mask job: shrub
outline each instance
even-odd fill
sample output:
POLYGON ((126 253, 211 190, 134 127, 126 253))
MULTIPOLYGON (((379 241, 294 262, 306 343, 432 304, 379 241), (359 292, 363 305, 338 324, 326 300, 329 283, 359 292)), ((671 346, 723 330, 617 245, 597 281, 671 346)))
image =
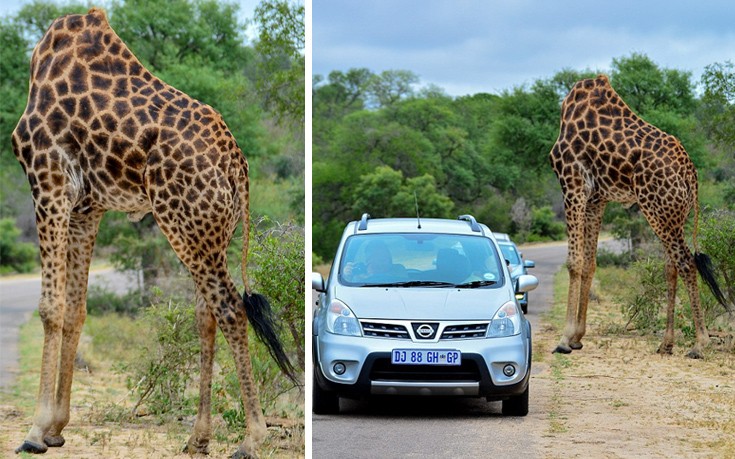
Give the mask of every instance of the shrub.
POLYGON ((625 291, 621 299, 623 315, 628 318, 628 325, 632 324, 637 330, 654 331, 661 329, 663 324, 660 317, 661 307, 667 303, 667 285, 665 279, 663 259, 652 257, 636 260, 631 266, 634 276, 637 281, 633 286, 625 291))
MULTIPOLYGON (((131 362, 120 367, 127 376, 128 388, 138 395, 135 409, 144 404, 152 414, 164 416, 178 416, 192 414, 196 409, 198 391, 194 379, 199 371, 200 342, 195 322, 195 306, 187 302, 163 298, 158 289, 153 296, 153 304, 142 312, 141 322, 145 324, 149 342, 131 362)), ((287 325, 291 339, 285 340, 282 332, 280 337, 287 352, 296 358, 303 369, 305 275, 303 227, 275 224, 264 230, 265 222, 253 225, 250 252, 250 277, 256 280, 255 290, 268 298, 280 323, 287 325)), ((222 332, 217 332, 215 370, 213 377, 212 412, 222 416, 229 428, 242 430, 245 418, 234 360, 222 332)), ((276 408, 276 399, 295 386, 283 375, 264 344, 250 332, 249 347, 254 379, 256 383, 261 404, 267 412, 276 408)))
MULTIPOLYGON (((718 283, 725 297, 731 316, 735 316, 735 212, 731 211, 719 210, 706 215, 700 223, 698 240, 702 251, 710 256, 714 266, 718 283)), ((712 297, 711 292, 704 286, 702 295, 712 297)))
POLYGON ((566 230, 565 225, 557 220, 553 211, 549 205, 544 207, 532 209, 530 231, 534 237, 529 236, 528 240, 559 240, 563 238, 566 230))
POLYGON ((602 248, 603 249, 598 249, 597 253, 596 262, 598 267, 628 267, 633 261, 633 256, 631 252, 626 251, 620 253, 602 248))
POLYGON ((304 254, 305 245, 303 228, 292 225, 276 224, 265 230, 258 230, 261 225, 254 225, 254 230, 251 235, 251 243, 250 260, 252 264, 252 276, 257 290, 268 298, 277 317, 289 332, 293 346, 291 354, 296 356, 300 368, 304 370, 304 335, 305 323, 304 304, 306 283, 304 254))
POLYGON ((141 319, 150 331, 150 341, 141 349, 137 358, 120 368, 128 374, 127 381, 128 389, 135 391, 138 397, 134 410, 144 403, 152 414, 193 414, 195 404, 191 397, 186 397, 186 390, 193 377, 198 371, 200 345, 195 323, 194 307, 192 304, 176 303, 170 300, 157 302, 144 310, 141 319))
POLYGON ((0 274, 16 272, 21 273, 31 272, 37 265, 37 249, 33 244, 21 242, 18 239, 21 233, 20 229, 17 228, 13 219, 8 218, 0 219, 0 274))
POLYGON ((87 295, 87 312, 91 315, 101 315, 111 313, 126 314, 124 315, 134 316, 143 308, 142 297, 138 291, 133 291, 120 296, 116 293, 98 285, 93 285, 89 287, 87 295))

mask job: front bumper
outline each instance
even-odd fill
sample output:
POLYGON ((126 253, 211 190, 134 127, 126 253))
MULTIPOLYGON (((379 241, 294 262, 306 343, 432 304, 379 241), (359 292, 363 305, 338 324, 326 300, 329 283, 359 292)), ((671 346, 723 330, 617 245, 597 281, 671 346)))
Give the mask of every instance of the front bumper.
POLYGON ((495 400, 523 393, 528 385, 531 362, 530 324, 526 323, 528 328, 526 333, 504 338, 481 338, 436 342, 426 342, 368 337, 350 337, 325 333, 314 337, 315 381, 323 390, 335 392, 342 396, 357 397, 369 395, 480 396, 495 400), (391 351, 397 349, 456 349, 462 353, 462 366, 396 365, 390 363, 391 351), (503 368, 509 364, 515 367, 515 374, 509 377, 503 373, 503 368), (342 363, 346 369, 341 376, 333 371, 335 363, 342 363))

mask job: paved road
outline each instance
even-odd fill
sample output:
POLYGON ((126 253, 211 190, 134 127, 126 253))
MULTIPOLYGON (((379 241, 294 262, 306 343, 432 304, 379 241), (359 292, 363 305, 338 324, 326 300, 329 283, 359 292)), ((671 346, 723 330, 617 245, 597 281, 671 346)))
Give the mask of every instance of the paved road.
MULTIPOLYGON (((0 390, 6 390, 13 381, 18 369, 18 352, 17 348, 19 332, 19 327, 30 317, 32 312, 37 309, 40 296, 41 286, 39 277, 0 280, 0 390)), ((89 284, 102 286, 118 293, 125 293, 135 282, 127 276, 111 269, 105 269, 91 272, 89 284)))

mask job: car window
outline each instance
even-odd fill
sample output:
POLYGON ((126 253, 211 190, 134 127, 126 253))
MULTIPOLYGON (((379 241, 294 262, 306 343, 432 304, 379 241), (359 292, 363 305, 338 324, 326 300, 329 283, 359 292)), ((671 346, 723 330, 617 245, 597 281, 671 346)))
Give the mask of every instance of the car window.
POLYGON ((445 283, 453 285, 482 281, 482 287, 492 287, 492 282, 502 286, 502 270, 499 258, 491 241, 487 237, 444 234, 428 234, 403 233, 399 234, 372 234, 351 236, 346 240, 339 266, 339 279, 342 284, 354 286, 365 286, 401 283, 408 287, 421 285, 421 283, 445 283))
POLYGON ((499 244, 501 250, 505 259, 509 261, 512 265, 517 265, 521 264, 520 258, 518 253, 516 249, 513 245, 507 244, 499 244))

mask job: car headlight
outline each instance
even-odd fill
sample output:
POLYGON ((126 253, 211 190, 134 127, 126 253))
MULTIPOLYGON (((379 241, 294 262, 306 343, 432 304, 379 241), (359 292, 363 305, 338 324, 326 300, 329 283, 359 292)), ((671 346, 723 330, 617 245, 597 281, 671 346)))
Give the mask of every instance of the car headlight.
POLYGON ((490 338, 511 336, 519 334, 521 330, 521 319, 515 302, 507 302, 497 311, 488 327, 486 337, 490 338))
POLYGON ((352 312, 345 304, 338 300, 333 300, 330 305, 326 317, 326 327, 328 331, 334 334, 352 336, 362 336, 359 322, 352 312))

